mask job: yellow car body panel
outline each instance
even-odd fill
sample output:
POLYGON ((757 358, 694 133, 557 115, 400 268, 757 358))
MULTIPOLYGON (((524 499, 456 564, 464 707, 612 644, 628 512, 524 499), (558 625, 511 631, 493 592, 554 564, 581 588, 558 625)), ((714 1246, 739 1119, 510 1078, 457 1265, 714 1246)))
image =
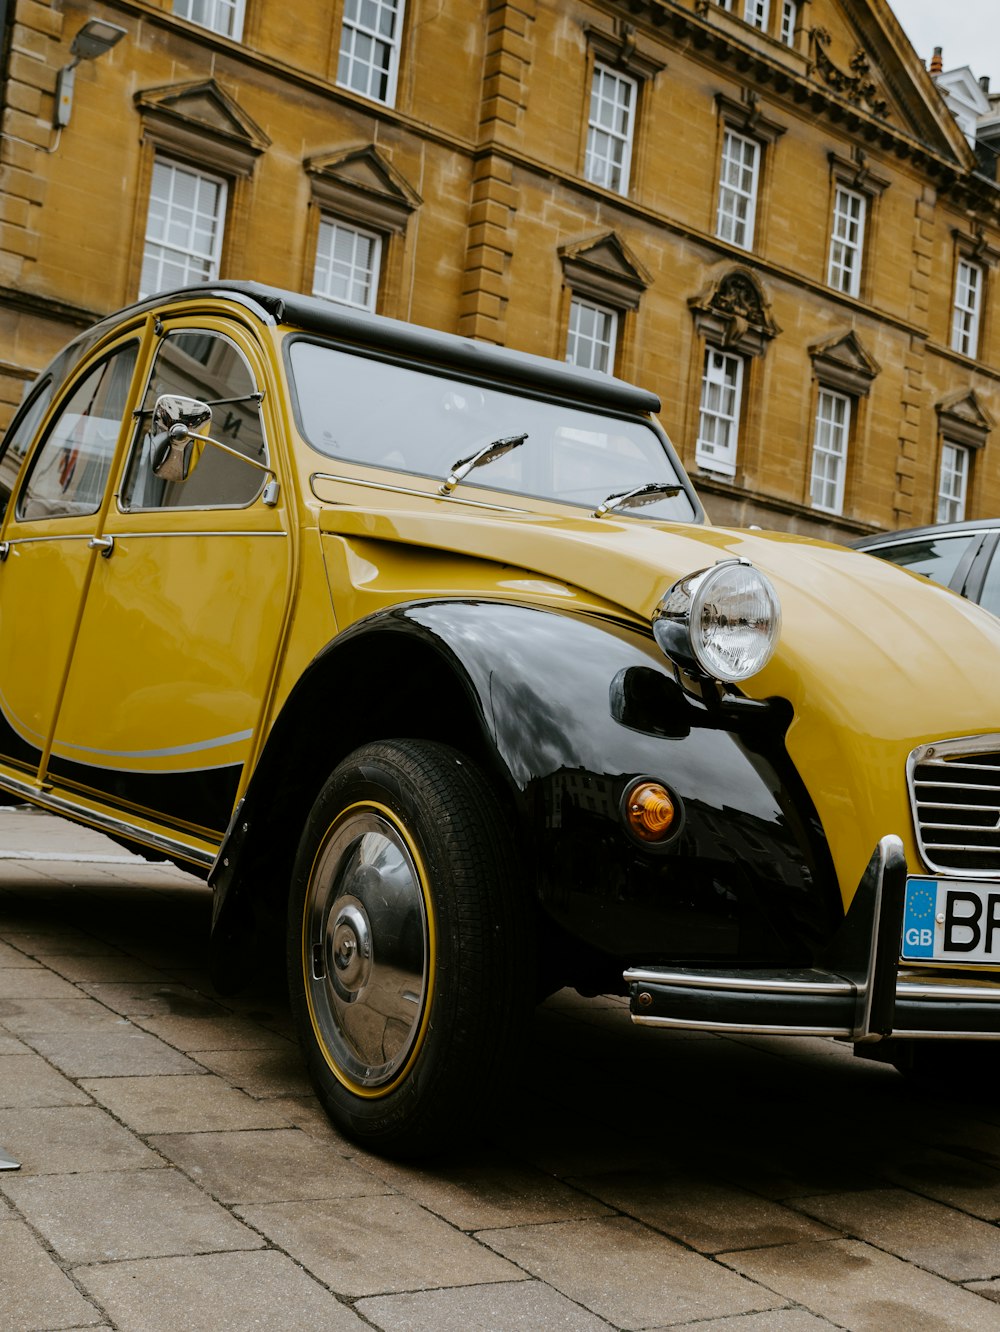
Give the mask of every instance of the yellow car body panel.
MULTIPOLYGON (((978 900, 966 877, 1000 884, 1000 844, 963 876, 960 862, 939 873, 923 857, 907 763, 921 745, 987 736, 1000 755, 1000 706, 994 683, 1000 621, 949 593, 867 556, 805 538, 711 527, 654 416, 655 398, 614 380, 243 283, 150 298, 78 339, 40 380, 0 455, 0 788, 206 873, 216 888, 216 937, 236 956, 243 947, 236 921, 277 909, 331 782, 360 753, 359 783, 376 744, 402 745, 402 766, 440 763, 442 750, 478 768, 525 863, 532 904, 519 918, 548 948, 546 984, 621 985, 622 969, 637 1019, 711 1028, 718 1022, 752 1030, 823 1031, 864 1041, 889 1036, 899 933, 906 874, 978 900), (781 605, 781 635, 767 665, 733 685, 660 650, 651 627, 662 597, 679 579, 736 560, 766 575, 781 605), (638 783, 650 783, 678 812, 661 845, 645 843, 630 804, 638 783), (411 392, 414 374, 442 411, 436 425, 408 417, 393 395, 411 392), (544 411, 567 415, 547 446, 544 411), (630 480, 607 495, 619 462, 630 480), (492 414, 501 398, 512 411, 494 427, 492 414), (870 939, 870 956, 858 962, 857 936, 870 939)), ((923 997, 912 1000, 916 1034, 1000 1034, 1000 987, 989 1011, 980 991, 972 1017, 952 1019, 923 997)), ((314 1042, 333 1029, 324 983, 334 964, 314 942, 304 952, 314 1042)), ((315 1064, 368 1102, 384 1095, 325 1051, 315 1064)), ((314 921, 293 931, 298 953, 328 932, 314 921)), ((435 870, 419 856, 420 894, 432 893, 435 870)), ((977 955, 972 965, 989 991, 992 958, 977 955)), ((391 1085, 403 1090, 422 1044, 391 1085)), ((370 808, 390 809, 382 790, 370 808)))

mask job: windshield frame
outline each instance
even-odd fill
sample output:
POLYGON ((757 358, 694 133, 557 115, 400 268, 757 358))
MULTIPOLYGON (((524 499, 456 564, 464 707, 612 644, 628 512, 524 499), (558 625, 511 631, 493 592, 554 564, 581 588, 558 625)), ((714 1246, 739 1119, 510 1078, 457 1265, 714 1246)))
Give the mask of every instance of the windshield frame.
MULTIPOLYGON (((676 522, 687 524, 706 524, 708 518, 670 439, 655 416, 578 399, 569 395, 487 374, 476 374, 444 363, 428 361, 363 345, 351 344, 312 332, 290 331, 283 340, 282 351, 291 408, 298 433, 315 455, 333 467, 339 464, 392 473, 415 480, 445 483, 453 459, 439 472, 400 467, 368 458, 331 453, 319 447, 310 437, 299 392, 299 382, 293 362, 294 347, 302 343, 460 385, 490 391, 512 399, 564 408, 597 421, 617 422, 651 432, 664 457, 664 476, 655 479, 677 485, 691 509, 690 516, 656 514, 635 509, 616 512, 615 518, 625 517, 653 523, 676 522)), ((508 496, 520 502, 532 500, 592 513, 606 495, 597 495, 593 503, 490 483, 488 476, 464 476, 457 491, 472 489, 508 496)), ((531 448, 530 437, 523 448, 531 448)), ((475 446, 469 442, 466 452, 475 446)))

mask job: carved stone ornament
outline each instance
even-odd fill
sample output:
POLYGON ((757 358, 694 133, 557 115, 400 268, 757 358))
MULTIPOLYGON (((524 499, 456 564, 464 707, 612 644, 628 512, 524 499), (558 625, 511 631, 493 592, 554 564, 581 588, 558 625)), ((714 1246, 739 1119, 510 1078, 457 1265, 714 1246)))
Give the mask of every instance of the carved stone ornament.
POLYGON ((832 40, 830 32, 821 26, 810 30, 810 46, 814 68, 824 81, 839 94, 855 105, 862 104, 874 115, 885 120, 889 114, 889 106, 873 78, 869 58, 862 49, 857 50, 851 58, 849 73, 837 67, 829 57, 826 50, 832 40))
POLYGON ((664 62, 638 48, 636 28, 620 17, 614 20, 614 33, 610 34, 590 24, 584 25, 584 33, 587 41, 597 59, 612 67, 621 69, 638 80, 651 80, 666 67, 664 62))
POLYGON ((881 371, 881 367, 866 349, 855 331, 851 329, 847 333, 836 335, 810 347, 809 351, 816 379, 825 386, 858 397, 864 397, 869 394, 872 382, 881 371))
POLYGON ((961 390, 945 397, 934 406, 938 416, 940 434, 948 440, 975 449, 983 448, 994 424, 993 420, 980 403, 975 390, 961 390))
POLYGON ((770 305, 756 276, 748 269, 736 268, 723 274, 701 293, 688 301, 698 334, 714 345, 748 356, 762 355, 769 342, 781 332, 771 313, 770 305))

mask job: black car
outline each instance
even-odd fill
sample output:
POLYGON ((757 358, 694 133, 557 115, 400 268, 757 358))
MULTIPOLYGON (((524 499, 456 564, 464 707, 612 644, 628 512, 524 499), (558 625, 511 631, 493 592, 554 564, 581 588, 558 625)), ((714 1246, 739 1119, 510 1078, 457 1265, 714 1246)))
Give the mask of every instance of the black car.
POLYGON ((995 614, 1000 616, 1000 559, 995 559, 1000 536, 1000 517, 926 526, 868 536, 850 543, 854 548, 887 560, 949 588, 995 614))

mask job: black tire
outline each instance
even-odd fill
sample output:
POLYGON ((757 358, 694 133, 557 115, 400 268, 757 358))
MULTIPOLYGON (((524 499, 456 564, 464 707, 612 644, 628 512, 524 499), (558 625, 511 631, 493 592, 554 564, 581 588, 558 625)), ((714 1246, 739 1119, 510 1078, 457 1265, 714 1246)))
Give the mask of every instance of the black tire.
POLYGON ((399 1157, 426 1154, 476 1128, 503 1076, 533 1002, 533 917, 524 907, 511 834, 491 787, 479 770, 458 752, 438 743, 396 740, 366 744, 344 760, 328 779, 311 811, 298 849, 289 903, 287 958, 292 1009, 312 1079, 327 1113, 340 1130, 374 1151, 399 1157))

